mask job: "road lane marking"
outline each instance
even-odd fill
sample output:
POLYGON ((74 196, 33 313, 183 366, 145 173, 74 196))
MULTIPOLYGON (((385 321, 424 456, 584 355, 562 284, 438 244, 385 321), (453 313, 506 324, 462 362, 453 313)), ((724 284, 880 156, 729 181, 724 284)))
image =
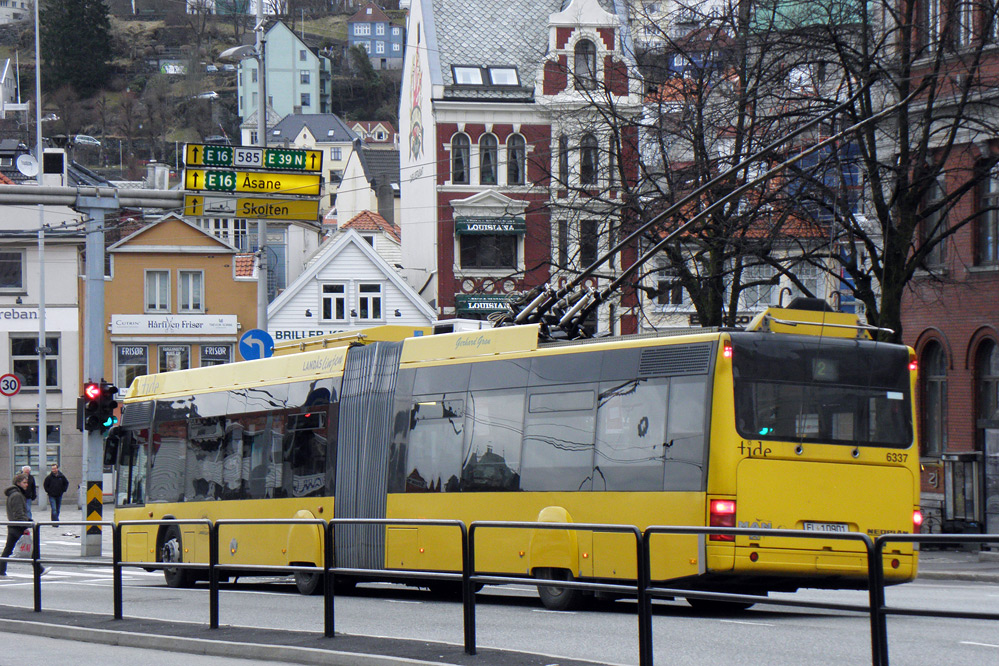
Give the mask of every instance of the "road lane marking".
POLYGON ((999 645, 969 641, 960 641, 959 644, 965 645, 995 648, 999 649, 999 645))
POLYGON ((728 620, 723 619, 719 621, 723 623, 728 623, 744 625, 773 627, 777 625, 770 623, 756 622, 750 621, 728 620))

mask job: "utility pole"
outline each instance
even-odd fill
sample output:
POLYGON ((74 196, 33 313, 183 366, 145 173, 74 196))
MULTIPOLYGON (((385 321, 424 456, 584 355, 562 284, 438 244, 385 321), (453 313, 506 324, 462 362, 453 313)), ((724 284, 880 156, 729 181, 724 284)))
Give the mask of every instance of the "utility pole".
MULTIPOLYGON (((258 129, 258 146, 267 147, 267 123, 266 119, 267 107, 266 66, 266 40, 263 9, 263 0, 256 0, 256 49, 258 64, 258 84, 259 102, 257 111, 258 129)), ((268 328, 268 293, 269 271, 267 253, 267 221, 260 217, 257 224, 258 252, 259 256, 258 265, 257 304, 257 328, 266 332, 268 328)))
MULTIPOLYGON (((86 257, 84 344, 83 374, 87 382, 100 382, 104 372, 104 246, 105 212, 120 208, 116 192, 102 197, 99 190, 96 196, 77 195, 75 207, 87 214, 85 247, 86 257)), ((99 522, 103 520, 103 448, 104 440, 101 432, 84 430, 85 445, 82 458, 82 476, 86 484, 85 505, 84 514, 87 521, 99 522)), ((88 525, 81 541, 81 556, 100 556, 102 547, 101 530, 100 525, 88 525)))
MULTIPOLYGON (((39 279, 39 336, 37 345, 39 364, 38 446, 38 469, 35 474, 43 473, 47 466, 47 414, 48 400, 46 355, 48 351, 45 302, 45 270, 44 205, 38 204, 39 220, 38 243, 39 279)), ((38 170, 36 174, 36 183, 40 187, 43 181, 44 161, 41 115, 40 30, 38 1, 36 0, 34 8, 35 29, 34 33, 35 51, 35 84, 36 156, 38 163, 38 170)), ((43 506, 40 499, 39 508, 43 506)), ((41 493, 40 498, 45 495, 41 493)))

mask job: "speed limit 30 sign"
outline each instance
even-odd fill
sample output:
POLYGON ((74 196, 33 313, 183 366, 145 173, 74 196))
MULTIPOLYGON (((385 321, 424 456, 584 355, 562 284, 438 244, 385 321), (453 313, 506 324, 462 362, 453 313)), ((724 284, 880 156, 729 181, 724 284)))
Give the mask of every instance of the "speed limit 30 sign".
POLYGON ((0 376, 0 394, 7 397, 11 397, 17 395, 21 389, 21 381, 16 375, 8 373, 0 376))

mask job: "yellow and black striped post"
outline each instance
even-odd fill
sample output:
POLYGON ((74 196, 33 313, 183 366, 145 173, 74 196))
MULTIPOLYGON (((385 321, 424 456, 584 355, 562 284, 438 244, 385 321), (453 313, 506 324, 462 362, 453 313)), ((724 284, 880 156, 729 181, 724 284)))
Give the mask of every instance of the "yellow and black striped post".
MULTIPOLYGON (((101 482, 87 481, 87 521, 101 522, 103 514, 103 492, 101 482)), ((88 525, 86 533, 89 535, 100 535, 102 530, 100 525, 88 525)))

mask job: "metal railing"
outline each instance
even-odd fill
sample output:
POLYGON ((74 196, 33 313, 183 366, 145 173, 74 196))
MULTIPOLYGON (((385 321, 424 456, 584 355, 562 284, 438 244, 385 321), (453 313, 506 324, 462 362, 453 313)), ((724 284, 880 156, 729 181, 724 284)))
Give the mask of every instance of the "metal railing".
MULTIPOLYGON (((853 612, 870 615, 872 666, 889 666, 887 616, 896 615, 999 621, 999 613, 954 611, 887 606, 885 599, 884 548, 891 543, 958 545, 970 543, 999 543, 999 535, 890 534, 874 538, 862 533, 833 533, 747 528, 652 526, 643 530, 629 525, 500 521, 478 521, 468 524, 455 520, 391 519, 270 519, 182 520, 173 519, 108 522, 73 521, 3 522, 32 529, 33 543, 31 562, 33 569, 34 611, 42 611, 41 578, 44 565, 105 566, 113 567, 114 619, 123 619, 123 569, 130 566, 148 570, 187 569, 206 571, 209 583, 210 629, 219 628, 220 573, 233 572, 263 574, 312 573, 323 574, 324 636, 335 637, 335 576, 361 577, 366 580, 393 582, 412 580, 455 582, 462 586, 464 650, 468 655, 476 655, 476 585, 495 584, 551 585, 555 587, 636 597, 637 603, 639 666, 653 666, 652 599, 681 597, 739 604, 761 604, 853 612), (653 584, 651 579, 652 537, 663 534, 747 536, 751 537, 836 540, 860 543, 867 561, 868 605, 814 602, 738 593, 718 592, 665 586, 666 580, 653 584), (475 562, 475 544, 478 531, 496 529, 520 529, 631 534, 634 538, 637 579, 614 583, 549 579, 477 573, 475 562), (335 526, 352 524, 431 527, 453 527, 460 540, 461 572, 335 567, 333 543, 335 526), (314 526, 323 530, 324 558, 322 566, 219 563, 219 531, 223 528, 249 525, 314 526), (122 531, 130 526, 199 525, 207 527, 209 536, 209 562, 122 561, 122 531), (54 524, 113 527, 112 560, 86 558, 44 558, 40 556, 41 527, 54 524)), ((7 562, 25 562, 24 558, 1 558, 7 562)))

